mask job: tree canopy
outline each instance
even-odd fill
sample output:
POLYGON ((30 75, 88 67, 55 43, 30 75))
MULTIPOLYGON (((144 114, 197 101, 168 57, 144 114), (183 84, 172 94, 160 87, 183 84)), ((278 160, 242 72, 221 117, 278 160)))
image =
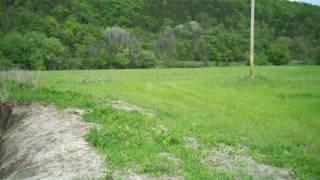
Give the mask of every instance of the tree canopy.
MULTIPOLYGON (((158 66, 176 67, 193 66, 214 64, 247 63, 249 51, 250 0, 190 0, 186 1, 176 0, 47 0, 2 0, 0 4, 0 67, 7 67, 18 66, 30 69, 69 69, 112 68, 146 68, 158 66)), ((281 65, 290 63, 290 61, 308 64, 319 64, 320 35, 320 7, 311 5, 292 2, 285 0, 256 0, 256 52, 258 64, 272 64, 281 65)))

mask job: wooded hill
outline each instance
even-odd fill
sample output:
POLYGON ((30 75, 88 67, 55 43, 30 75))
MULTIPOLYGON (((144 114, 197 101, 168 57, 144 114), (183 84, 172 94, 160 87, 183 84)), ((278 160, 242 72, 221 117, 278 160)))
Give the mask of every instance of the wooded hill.
MULTIPOLYGON (((247 63, 249 54, 250 0, 53 0, 1 0, 0 5, 0 66, 4 68, 15 66, 31 69, 82 69, 125 68, 174 67, 194 67, 212 65, 227 65, 231 63, 247 63)), ((320 7, 305 4, 289 2, 288 0, 256 0, 256 63, 283 65, 291 62, 309 64, 320 63, 320 7)))

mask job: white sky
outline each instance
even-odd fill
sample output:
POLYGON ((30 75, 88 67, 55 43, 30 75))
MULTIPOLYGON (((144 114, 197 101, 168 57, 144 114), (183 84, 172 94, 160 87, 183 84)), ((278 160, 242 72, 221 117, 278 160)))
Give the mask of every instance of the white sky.
POLYGON ((291 1, 295 1, 308 3, 318 5, 320 5, 320 0, 289 0, 291 1))

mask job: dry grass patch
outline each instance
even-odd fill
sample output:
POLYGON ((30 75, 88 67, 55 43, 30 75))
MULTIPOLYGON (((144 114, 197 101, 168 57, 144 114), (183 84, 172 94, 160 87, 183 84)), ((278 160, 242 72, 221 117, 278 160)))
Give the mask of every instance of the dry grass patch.
POLYGON ((113 107, 113 108, 125 111, 132 112, 137 112, 147 116, 148 117, 153 117, 155 116, 155 112, 149 109, 144 108, 140 106, 133 104, 131 104, 127 102, 120 100, 108 100, 107 103, 113 107))
POLYGON ((228 172, 234 174, 235 176, 239 176, 243 174, 251 176, 257 179, 275 179, 282 180, 291 179, 291 173, 290 169, 274 167, 263 163, 256 160, 249 155, 249 148, 242 146, 229 146, 224 144, 220 144, 205 152, 210 156, 202 162, 207 165, 216 170, 228 172))

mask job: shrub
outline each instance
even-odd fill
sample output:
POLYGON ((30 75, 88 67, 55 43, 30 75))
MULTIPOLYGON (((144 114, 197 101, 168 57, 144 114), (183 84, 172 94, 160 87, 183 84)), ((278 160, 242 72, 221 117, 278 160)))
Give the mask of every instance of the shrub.
POLYGON ((66 51, 66 50, 65 46, 61 43, 59 39, 53 38, 45 38, 43 41, 42 48, 41 53, 42 51, 42 54, 45 58, 45 66, 46 66, 48 70, 53 69, 60 69, 64 68, 65 65, 64 58, 66 51))
POLYGON ((111 64, 111 66, 114 66, 118 68, 126 68, 127 66, 130 62, 129 55, 129 51, 127 50, 122 51, 124 52, 116 53, 118 54, 114 55, 114 59, 111 64))
POLYGON ((33 69, 40 70, 45 70, 46 68, 43 61, 43 56, 42 52, 38 49, 37 49, 30 55, 29 59, 30 57, 30 61, 32 65, 33 69))
POLYGON ((20 33, 16 32, 11 32, 0 39, 0 52, 2 59, 0 59, 0 67, 6 67, 19 66, 20 68, 41 70, 46 69, 58 69, 65 68, 65 62, 63 61, 66 53, 66 49, 59 39, 53 38, 48 38, 45 34, 37 32, 30 32, 24 35, 20 33))
POLYGON ((10 32, 5 36, 0 39, 0 52, 4 58, 5 57, 8 60, 10 60, 12 64, 26 66, 26 68, 31 68, 30 65, 28 58, 27 58, 30 52, 29 52, 27 39, 20 33, 16 32, 10 32))
POLYGON ((203 62, 199 61, 173 61, 166 65, 167 68, 199 68, 204 67, 207 65, 203 62))
POLYGON ((161 35, 154 43, 154 47, 155 51, 161 60, 166 64, 170 63, 170 60, 174 54, 176 49, 176 43, 177 39, 174 34, 171 34, 167 35, 161 35))
POLYGON ((263 53, 259 54, 257 54, 256 59, 256 64, 259 65, 267 65, 268 63, 268 57, 263 53))
POLYGON ((138 67, 144 68, 148 68, 155 67, 157 64, 158 59, 156 57, 154 53, 150 51, 141 51, 140 55, 139 53, 138 61, 136 65, 138 67))
POLYGON ((0 69, 4 69, 3 68, 5 69, 13 66, 12 63, 5 58, 3 56, 2 58, 0 54, 0 69))
POLYGON ((290 52, 288 48, 284 45, 277 43, 273 43, 275 44, 272 44, 268 52, 268 61, 274 64, 275 65, 284 65, 289 63, 290 61, 290 52))
POLYGON ((318 47, 316 51, 317 51, 315 54, 316 64, 319 65, 320 65, 320 47, 318 47))

